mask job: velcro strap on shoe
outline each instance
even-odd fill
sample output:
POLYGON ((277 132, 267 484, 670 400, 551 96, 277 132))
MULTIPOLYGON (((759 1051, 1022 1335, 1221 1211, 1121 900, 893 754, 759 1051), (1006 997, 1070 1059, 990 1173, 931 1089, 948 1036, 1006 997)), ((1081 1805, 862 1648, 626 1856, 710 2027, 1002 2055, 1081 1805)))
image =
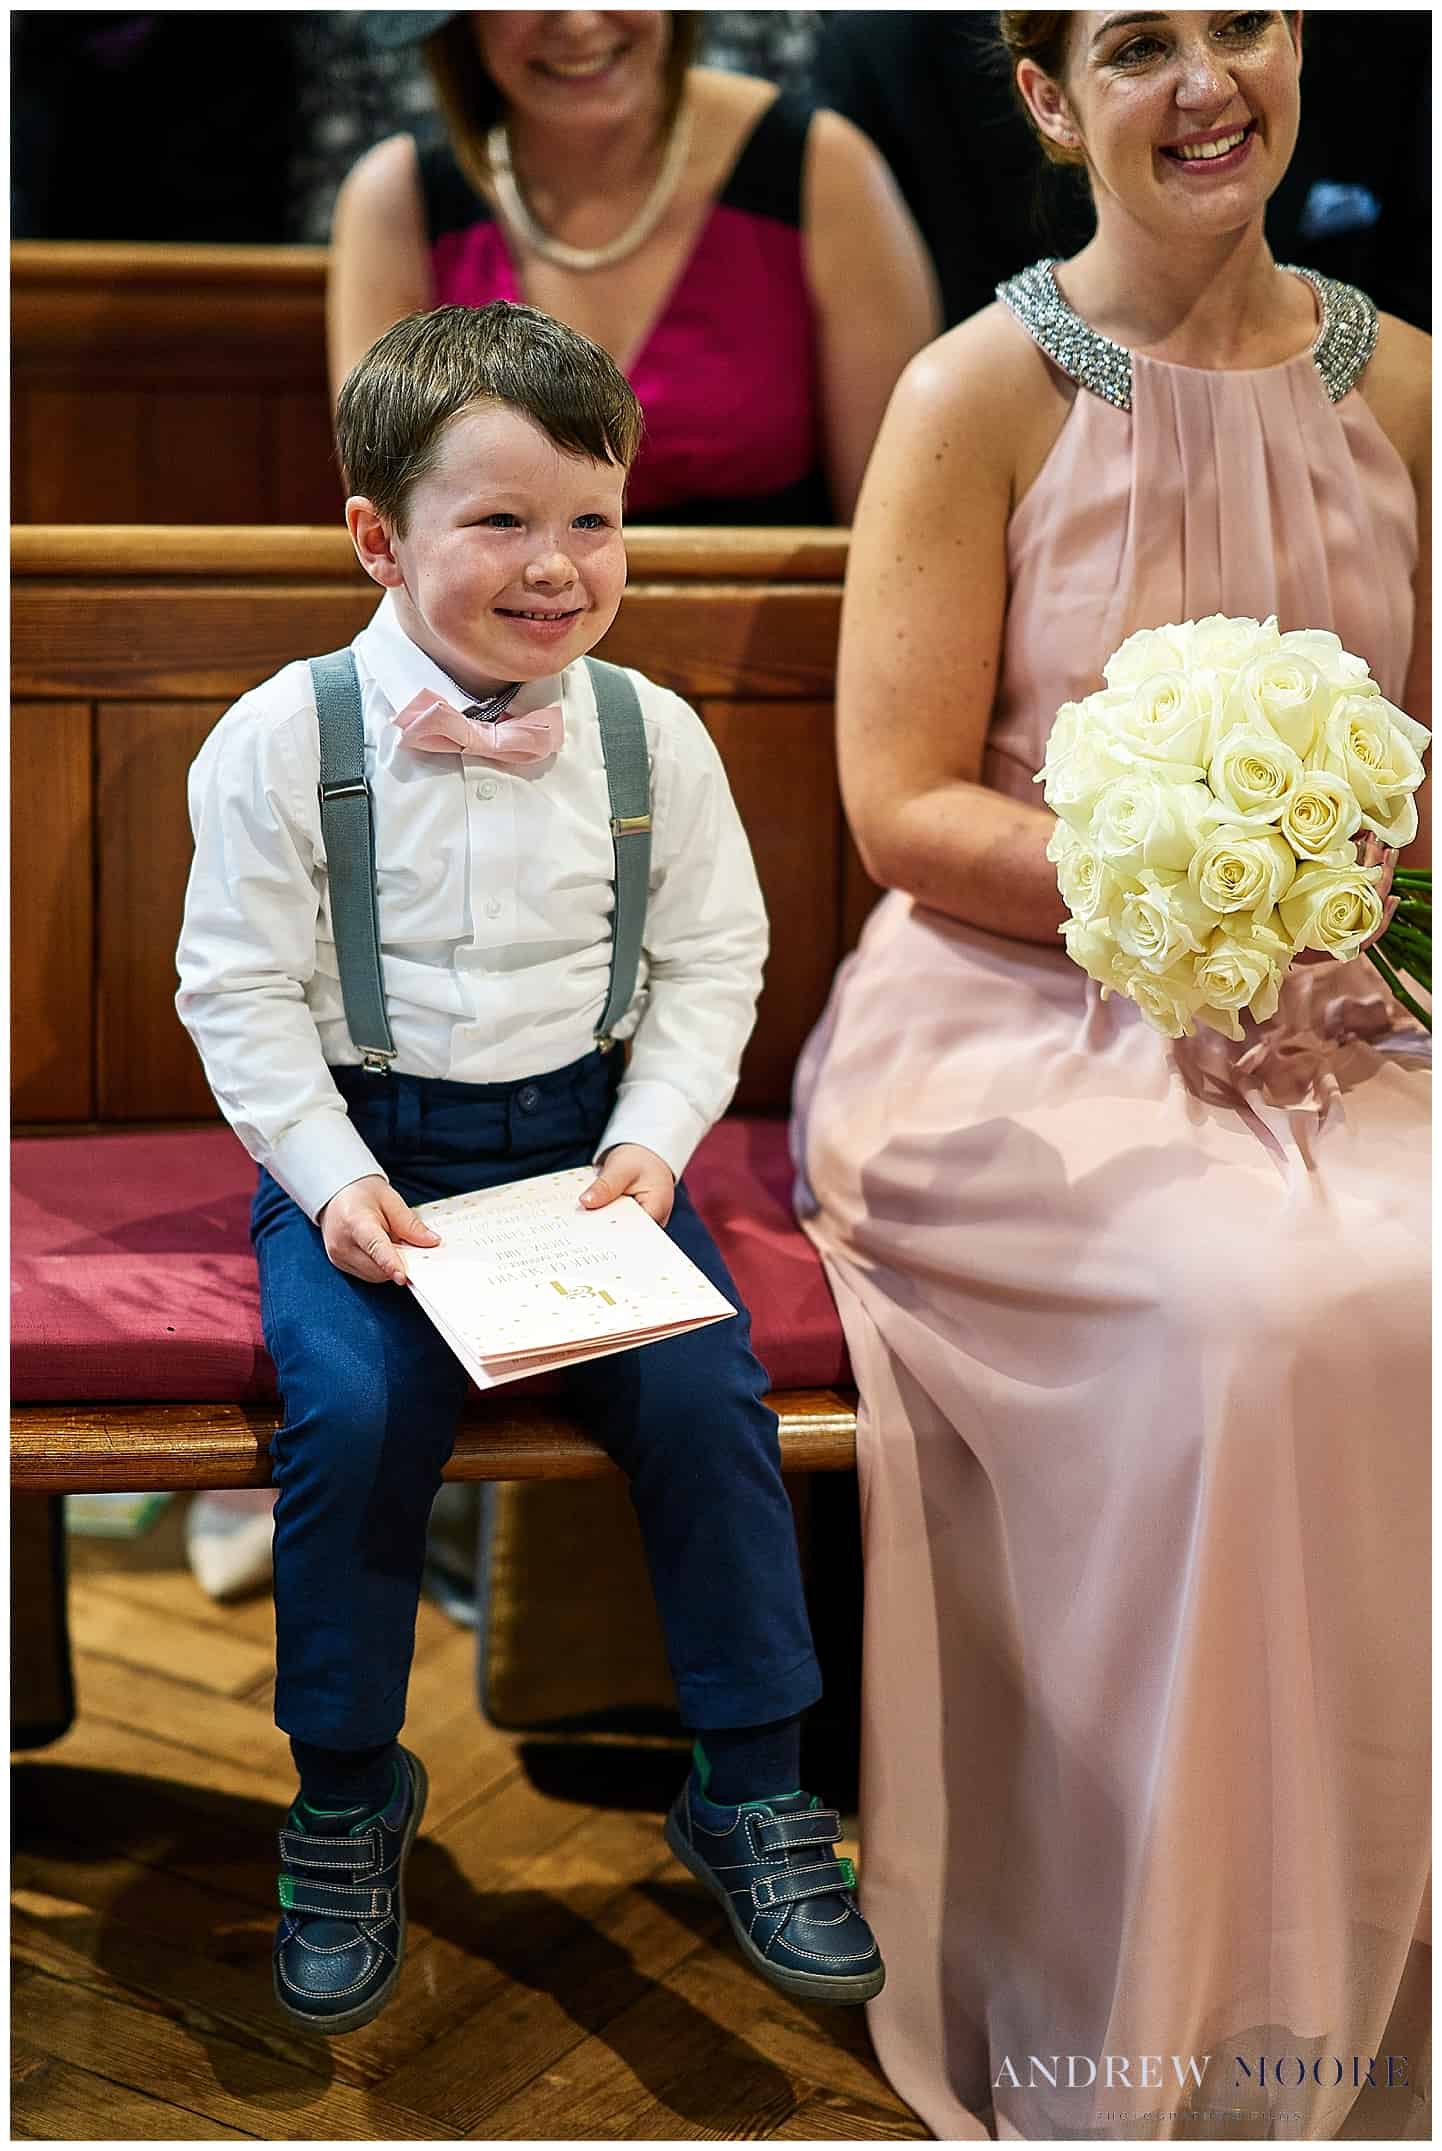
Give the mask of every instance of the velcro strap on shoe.
POLYGON ((325 1837, 282 1829, 279 1833, 279 1846, 282 1860, 291 1866, 309 1867, 321 1870, 344 1870, 358 1873, 377 1869, 380 1864, 380 1849, 377 1832, 373 1827, 360 1837, 325 1837))
POLYGON ((790 1868, 757 1877, 751 1885, 752 1900, 759 1910, 800 1902, 807 1899, 850 1888, 855 1877, 849 1863, 832 1860, 801 1868, 790 1868))
POLYGON ((393 1894, 389 1888, 367 1889, 308 1881, 283 1873, 278 1879, 278 1898, 283 1910, 309 1915, 357 1919, 389 1916, 393 1894))
POLYGON ((840 1817, 837 1811, 819 1808, 813 1810, 780 1816, 759 1823, 756 1830, 756 1840, 763 1854, 775 1854, 796 1846, 838 1842, 842 1835, 840 1817))

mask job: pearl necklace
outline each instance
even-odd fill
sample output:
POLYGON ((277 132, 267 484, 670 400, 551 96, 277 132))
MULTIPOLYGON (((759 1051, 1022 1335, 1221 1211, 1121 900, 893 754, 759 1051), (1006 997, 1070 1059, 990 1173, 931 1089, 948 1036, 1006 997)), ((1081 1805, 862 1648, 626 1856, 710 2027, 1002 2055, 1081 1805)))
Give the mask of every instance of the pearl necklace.
POLYGON ((690 117, 683 110, 673 126, 666 153, 651 191, 635 218, 618 237, 604 245, 591 248, 576 247, 557 240, 538 223, 523 200, 514 173, 506 124, 497 122, 486 137, 486 153, 499 207, 516 234, 539 256, 562 268, 583 272, 608 267, 630 256, 649 238, 670 205, 682 175, 690 142, 690 117))

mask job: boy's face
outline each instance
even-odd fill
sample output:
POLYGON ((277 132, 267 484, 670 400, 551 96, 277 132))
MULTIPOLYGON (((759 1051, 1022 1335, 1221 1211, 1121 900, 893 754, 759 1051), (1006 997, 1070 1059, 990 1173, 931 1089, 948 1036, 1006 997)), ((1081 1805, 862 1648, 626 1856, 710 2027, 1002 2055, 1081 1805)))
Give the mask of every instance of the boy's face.
POLYGON ((449 422, 435 466, 411 489, 404 537, 376 526, 373 550, 355 501, 347 508, 351 532, 367 571, 393 591, 403 629, 457 684, 478 696, 503 684, 547 676, 592 649, 613 622, 625 587, 626 565, 621 523, 625 470, 562 452, 536 424, 509 406, 487 404, 470 407, 449 422))

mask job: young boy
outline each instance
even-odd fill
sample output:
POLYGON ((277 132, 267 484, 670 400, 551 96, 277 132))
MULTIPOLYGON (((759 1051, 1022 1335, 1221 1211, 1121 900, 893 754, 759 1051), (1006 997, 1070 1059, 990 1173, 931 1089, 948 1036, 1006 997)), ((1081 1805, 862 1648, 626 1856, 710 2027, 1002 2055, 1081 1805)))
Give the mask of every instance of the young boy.
MULTIPOLYGON (((748 848, 716 751, 688 705, 635 672, 653 818, 638 993, 598 1043, 611 986, 619 849, 589 651, 613 623, 625 584, 622 496, 642 424, 633 392, 605 352, 538 311, 501 303, 411 316, 383 335, 345 381, 336 416, 351 539, 383 602, 352 645, 376 855, 355 881, 375 903, 388 1037, 361 1037, 334 930, 348 864, 322 831, 317 686, 301 661, 243 697, 216 726, 190 773, 195 852, 180 946, 178 1007, 224 1114, 261 1168, 252 1218, 266 1336, 286 1408, 274 1445, 278 1724, 290 1737, 301 1785, 282 1832, 274 1990, 287 2017, 323 2034, 369 2022, 395 1990, 405 1941, 404 1866, 427 1796, 422 1764, 400 1744, 427 1523, 466 1388, 464 1371, 405 1290, 404 1245, 434 1245, 412 1203, 595 1162, 592 1205, 632 1195, 734 1304, 737 1292, 679 1177, 694 1148, 729 1103, 761 980, 767 926, 748 848)), ((799 1716, 820 1694, 767 1385, 738 1318, 572 1370, 573 1397, 630 1481, 695 1765, 665 1825, 671 1849, 719 1899, 752 1966, 790 1994, 854 2003, 878 1993, 885 1974, 835 1845, 840 1819, 799 1789, 799 1716)))

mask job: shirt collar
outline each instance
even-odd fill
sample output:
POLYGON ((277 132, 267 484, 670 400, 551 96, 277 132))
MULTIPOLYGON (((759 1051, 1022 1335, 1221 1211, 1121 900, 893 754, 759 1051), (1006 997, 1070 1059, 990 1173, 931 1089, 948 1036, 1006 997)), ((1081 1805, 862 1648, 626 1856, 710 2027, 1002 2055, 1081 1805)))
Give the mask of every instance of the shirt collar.
MULTIPOLYGON (((405 633, 396 616, 393 594, 387 590, 370 622, 353 638, 352 649, 395 712, 404 708, 418 692, 428 691, 461 708, 474 701, 405 633)), ((561 701, 564 674, 553 674, 524 683, 510 708, 510 714, 524 714, 561 701)))

